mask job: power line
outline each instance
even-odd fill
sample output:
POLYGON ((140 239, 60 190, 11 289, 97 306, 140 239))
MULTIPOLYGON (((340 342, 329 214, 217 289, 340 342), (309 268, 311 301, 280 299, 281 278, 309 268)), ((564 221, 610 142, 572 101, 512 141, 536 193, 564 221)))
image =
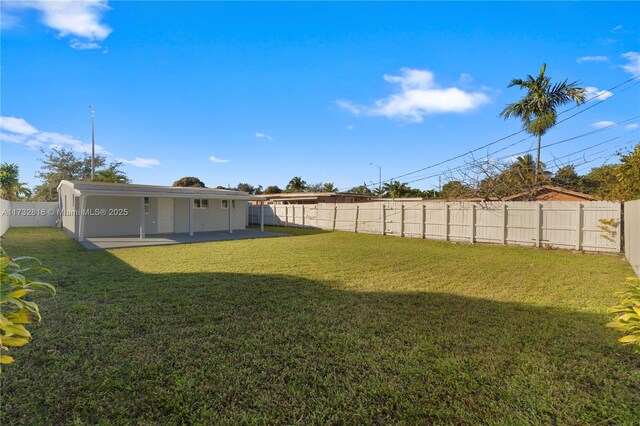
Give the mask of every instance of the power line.
MULTIPOLYGON (((572 110, 580 107, 596 99, 611 93, 608 97, 604 98, 580 111, 560 121, 555 124, 560 124, 600 104, 606 100, 618 94, 622 93, 632 87, 640 83, 640 80, 615 93, 610 92, 632 81, 640 79, 640 75, 628 79, 608 89, 602 91, 579 105, 575 105, 557 114, 560 115, 564 114, 572 110)), ((430 169, 449 162, 463 157, 496 144, 524 132, 524 128, 522 130, 515 132, 462 154, 452 157, 419 169, 407 173, 383 180, 386 183, 423 171, 430 169)), ((528 136, 502 149, 507 149, 532 137, 528 136)), ((365 187, 374 186, 370 184, 365 187)))
MULTIPOLYGON (((634 120, 640 118, 640 115, 639 115, 608 126, 565 139, 552 143, 544 145, 540 148, 546 148, 568 142, 584 137, 603 132, 622 125, 634 120)), ((468 168, 468 165, 462 165, 453 169, 437 172, 431 175, 417 179, 411 180, 405 183, 411 183, 435 177, 443 173, 468 168)), ((535 151, 537 149, 528 149, 530 150, 523 151, 503 157, 498 160, 514 156, 522 155, 528 153, 535 151)), ((495 154, 509 148, 512 145, 490 153, 487 156, 495 154)), ((620 138, 618 137, 606 141, 608 142, 620 138)))

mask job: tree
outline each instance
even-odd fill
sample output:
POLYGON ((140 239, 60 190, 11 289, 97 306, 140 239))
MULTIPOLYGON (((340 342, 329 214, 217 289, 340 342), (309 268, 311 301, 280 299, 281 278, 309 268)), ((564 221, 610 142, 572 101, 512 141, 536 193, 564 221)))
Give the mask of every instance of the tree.
POLYGON ((276 194, 284 192, 278 186, 274 185, 270 186, 269 186, 264 190, 263 194, 276 194))
POLYGON ((349 193, 351 193, 363 195, 373 195, 373 193, 366 184, 366 183, 363 182, 363 184, 356 187, 354 187, 348 190, 349 193))
POLYGON ((324 184, 321 182, 317 182, 319 183, 309 184, 307 185, 305 189, 306 192, 323 192, 323 188, 324 184))
POLYGON ((121 162, 112 162, 107 169, 99 170, 96 171, 94 181, 99 182, 119 183, 126 184, 130 183, 131 181, 125 173, 119 169, 122 164, 121 162))
POLYGON ((574 165, 567 165, 558 169, 552 179, 552 182, 556 185, 568 189, 572 190, 577 191, 580 185, 581 177, 576 173, 574 165))
POLYGON ((391 181, 393 182, 384 183, 383 186, 384 193, 384 197, 389 198, 401 198, 410 196, 412 190, 406 183, 402 183, 398 181, 391 181))
POLYGON ((472 197, 476 194, 473 189, 465 185, 459 181, 451 181, 444 184, 438 196, 443 199, 450 199, 467 198, 472 197))
MULTIPOLYGON (((36 173, 36 177, 42 180, 41 184, 35 187, 35 194, 34 199, 42 201, 58 201, 57 187, 61 180, 79 181, 84 180, 90 180, 91 172, 91 156, 87 154, 80 158, 70 150, 53 148, 50 152, 41 151, 44 157, 39 160, 42 162, 41 170, 36 173)), ((104 166, 106 162, 106 157, 98 153, 95 157, 95 168, 97 169, 104 166)))
POLYGON ((204 188, 206 187, 204 183, 199 179, 196 177, 184 177, 180 179, 179 179, 174 182, 172 186, 177 187, 197 187, 204 188))
POLYGON ((19 182, 19 166, 16 164, 3 163, 0 167, 0 197, 6 200, 12 201, 24 197, 30 197, 32 194, 30 189, 23 182, 19 182))
POLYGON ((508 87, 517 86, 521 89, 527 89, 527 94, 518 102, 508 104, 499 115, 505 119, 512 117, 520 118, 523 123, 523 129, 528 133, 538 138, 536 168, 534 182, 537 186, 541 170, 540 163, 541 137, 557 123, 557 107, 573 101, 578 105, 586 101, 585 89, 577 87, 578 82, 567 83, 566 78, 562 83, 551 84, 551 78, 545 75, 547 64, 543 64, 537 77, 529 75, 526 80, 518 79, 513 79, 508 87))
POLYGON ((616 171, 616 175, 618 183, 617 190, 617 194, 620 201, 626 201, 640 199, 640 143, 635 146, 633 151, 625 155, 620 154, 620 160, 621 162, 616 171))
POLYGON ((286 188, 287 192, 301 192, 306 190, 307 189, 307 185, 306 181, 302 180, 302 178, 298 176, 294 176, 288 183, 286 188))
POLYGON ((617 182, 616 169, 616 165, 609 164, 598 167, 592 169, 587 175, 582 177, 580 183, 579 190, 603 199, 611 199, 614 195, 617 182))
POLYGON ((256 187, 247 183, 240 183, 236 186, 235 190, 246 192, 250 194, 261 194, 262 192, 262 187, 263 186, 259 185, 256 187))
POLYGON ((330 183, 325 183, 322 188, 321 192, 336 192, 337 190, 337 189, 334 184, 329 182, 330 183))

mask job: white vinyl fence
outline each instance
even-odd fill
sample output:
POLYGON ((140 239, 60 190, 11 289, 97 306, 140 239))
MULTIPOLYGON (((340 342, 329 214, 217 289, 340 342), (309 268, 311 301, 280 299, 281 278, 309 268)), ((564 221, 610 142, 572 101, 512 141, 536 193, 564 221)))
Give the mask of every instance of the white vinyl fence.
POLYGON ((636 200, 634 201, 626 202, 624 205, 624 224, 625 246, 625 256, 638 276, 640 278, 640 200, 636 200))
POLYGON ((25 202, 0 200, 0 236, 4 234, 10 227, 52 227, 58 218, 58 202, 25 202))
MULTIPOLYGON (((620 234, 621 204, 614 202, 481 202, 477 203, 463 202, 413 202, 386 201, 378 202, 346 204, 280 205, 264 205, 264 225, 304 227, 440 240, 476 243, 492 243, 512 245, 550 246, 554 247, 589 251, 620 252, 621 241, 620 234)), ((261 206, 250 206, 249 220, 251 224, 260 224, 261 206)))

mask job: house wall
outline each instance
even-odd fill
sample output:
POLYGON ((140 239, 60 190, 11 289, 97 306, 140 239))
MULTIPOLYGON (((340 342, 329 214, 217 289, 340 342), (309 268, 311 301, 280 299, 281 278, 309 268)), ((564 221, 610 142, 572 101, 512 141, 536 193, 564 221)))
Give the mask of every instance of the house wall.
MULTIPOLYGON (((85 238, 94 237, 138 235, 140 230, 141 197, 132 197, 88 196, 86 200, 86 210, 93 212, 102 211, 106 213, 98 215, 89 215, 85 217, 85 238), (126 210, 127 214, 119 214, 122 210, 126 210)), ((193 209, 193 232, 220 231, 228 229, 228 210, 221 207, 221 199, 209 199, 209 207, 205 209, 193 209)), ((174 198, 174 233, 189 233, 189 199, 183 198, 174 198)), ((150 212, 144 215, 145 225, 145 233, 149 235, 157 233, 158 197, 149 197, 150 212)), ((233 230, 245 229, 247 218, 247 201, 236 201, 236 206, 232 212, 233 230)), ((69 217, 63 225, 67 231, 77 236, 78 225, 77 218, 69 217)), ((67 202, 71 204, 71 197, 67 197, 67 202)), ((79 199, 77 205, 79 210, 79 199)))
POLYGON ((75 209, 73 204, 74 200, 73 190, 65 185, 61 185, 59 194, 61 209, 60 216, 61 214, 61 223, 62 229, 75 236, 77 236, 77 225, 78 217, 75 213, 75 209))
MULTIPOLYGON (((228 210, 221 207, 221 200, 217 199, 209 199, 209 209, 193 209, 194 223, 193 230, 195 232, 228 230, 228 210)), ((233 229, 245 229, 247 201, 241 201, 235 200, 235 209, 232 209, 232 219, 233 229)))
POLYGON ((135 197, 91 196, 86 197, 86 210, 94 212, 100 210, 106 211, 105 214, 85 216, 85 226, 84 237, 89 237, 112 236, 137 235, 140 231, 140 212, 141 206, 140 197, 135 197), (121 214, 120 210, 126 210, 128 214, 121 214))

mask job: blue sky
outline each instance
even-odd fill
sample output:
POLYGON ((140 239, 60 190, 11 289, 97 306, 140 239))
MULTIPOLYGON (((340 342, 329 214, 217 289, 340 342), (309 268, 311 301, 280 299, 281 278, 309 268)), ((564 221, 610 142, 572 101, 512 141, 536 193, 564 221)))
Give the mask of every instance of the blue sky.
MULTIPOLYGON (((22 180, 35 185, 41 150, 60 145, 80 152, 86 150, 91 136, 89 104, 96 110, 96 142, 111 160, 119 159, 135 183, 168 185, 182 176, 198 176, 209 186, 243 183, 284 186, 294 174, 310 182, 333 182, 341 189, 376 180, 378 171, 368 163, 381 164, 384 179, 429 166, 519 130, 520 122, 497 117, 506 104, 517 100, 523 93, 506 87, 511 79, 537 73, 543 61, 551 78, 576 80, 606 101, 561 124, 544 138, 544 145, 615 123, 624 123, 599 133, 545 149, 542 160, 555 165, 554 159, 616 137, 612 141, 560 161, 575 160, 582 172, 605 161, 617 148, 639 137, 638 120, 624 121, 640 114, 640 85, 631 86, 619 95, 600 92, 640 74, 640 3, 460 3, 336 3, 72 2, 2 2, 1 161, 19 163, 22 180)), ((531 149, 531 139, 495 154, 491 153, 519 140, 514 137, 475 154, 498 158, 531 149)), ((461 164, 461 159, 401 179, 409 181, 461 164)), ((437 177, 411 183, 425 189, 437 185, 437 177)))

